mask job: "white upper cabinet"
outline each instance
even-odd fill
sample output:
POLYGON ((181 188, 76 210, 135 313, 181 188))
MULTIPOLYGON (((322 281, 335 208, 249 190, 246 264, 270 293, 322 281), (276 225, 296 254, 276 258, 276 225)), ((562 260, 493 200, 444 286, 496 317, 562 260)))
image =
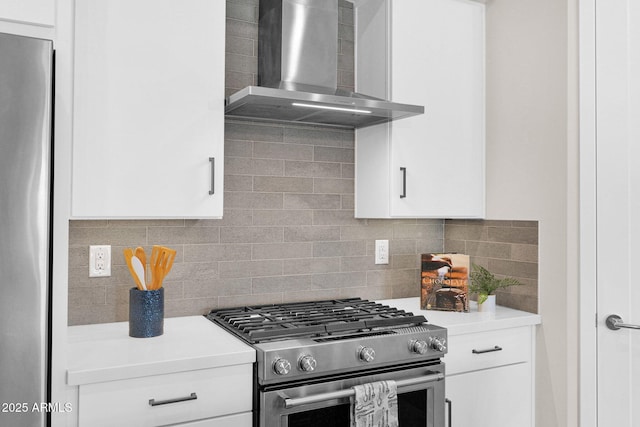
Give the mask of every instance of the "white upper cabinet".
POLYGON ((356 88, 358 92, 388 99, 398 102, 425 106, 425 114, 380 125, 356 130, 356 217, 365 218, 411 217, 416 218, 482 218, 485 211, 485 12, 483 4, 469 0, 360 0, 355 6, 356 46, 356 88))
POLYGON ((2 0, 0 3, 0 20, 39 25, 51 27, 55 25, 55 15, 56 5, 55 0, 2 0))
POLYGON ((74 118, 72 173, 72 218, 221 218, 223 204, 225 1, 204 0, 77 0, 75 21, 74 118))

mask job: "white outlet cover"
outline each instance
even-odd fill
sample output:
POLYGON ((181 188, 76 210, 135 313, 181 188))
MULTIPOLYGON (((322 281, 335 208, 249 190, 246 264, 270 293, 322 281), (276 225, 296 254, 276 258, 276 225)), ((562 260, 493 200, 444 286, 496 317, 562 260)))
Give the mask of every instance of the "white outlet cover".
POLYGON ((111 277, 111 245, 91 245, 89 248, 89 277, 111 277))
POLYGON ((375 264, 389 264, 389 240, 375 240, 375 264))

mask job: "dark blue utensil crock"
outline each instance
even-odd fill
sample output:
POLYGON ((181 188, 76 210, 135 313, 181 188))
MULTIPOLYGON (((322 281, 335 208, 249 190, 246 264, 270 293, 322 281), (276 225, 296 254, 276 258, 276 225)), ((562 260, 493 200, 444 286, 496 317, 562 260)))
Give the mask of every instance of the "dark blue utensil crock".
POLYGON ((136 288, 131 288, 129 298, 129 336, 139 338, 155 337, 163 334, 164 306, 164 287, 156 290, 140 290, 136 288))

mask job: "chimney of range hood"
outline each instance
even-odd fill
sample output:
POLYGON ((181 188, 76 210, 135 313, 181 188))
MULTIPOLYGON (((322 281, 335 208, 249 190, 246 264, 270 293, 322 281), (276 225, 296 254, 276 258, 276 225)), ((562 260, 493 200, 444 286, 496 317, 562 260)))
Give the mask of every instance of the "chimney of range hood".
POLYGON ((337 90, 338 15, 338 0, 260 0, 260 17, 258 47, 258 86, 331 94, 335 94, 337 90))
POLYGON ((258 120, 294 122, 353 128, 369 126, 423 113, 424 107, 390 102, 369 96, 342 90, 337 88, 338 14, 338 0, 259 0, 258 74, 258 86, 248 86, 227 98, 225 112, 227 116, 258 120))

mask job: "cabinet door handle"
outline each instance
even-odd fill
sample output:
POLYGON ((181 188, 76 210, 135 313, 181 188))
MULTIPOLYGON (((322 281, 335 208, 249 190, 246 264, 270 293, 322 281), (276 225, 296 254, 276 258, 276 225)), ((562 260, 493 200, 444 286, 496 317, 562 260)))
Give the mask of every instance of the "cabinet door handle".
POLYGON ((402 172, 402 193, 400 194, 400 198, 406 198, 406 167, 400 167, 400 171, 402 172))
POLYGON ((489 349, 479 350, 473 349, 472 352, 474 354, 480 354, 492 352, 502 351, 504 349, 499 346, 494 346, 494 347, 489 349))
POLYGON ((154 399, 150 399, 149 401, 149 405, 153 407, 153 406, 157 406, 176 403, 181 402, 195 400, 197 399, 197 394, 194 392, 187 396, 183 397, 157 401, 154 399))
POLYGON ((209 195, 213 195, 215 192, 215 157, 209 157, 209 161, 211 164, 211 183, 209 193, 209 195))
POLYGON ((452 427, 452 402, 450 399, 446 398, 445 399, 445 404, 446 404, 448 408, 447 412, 448 416, 448 427, 452 427))

